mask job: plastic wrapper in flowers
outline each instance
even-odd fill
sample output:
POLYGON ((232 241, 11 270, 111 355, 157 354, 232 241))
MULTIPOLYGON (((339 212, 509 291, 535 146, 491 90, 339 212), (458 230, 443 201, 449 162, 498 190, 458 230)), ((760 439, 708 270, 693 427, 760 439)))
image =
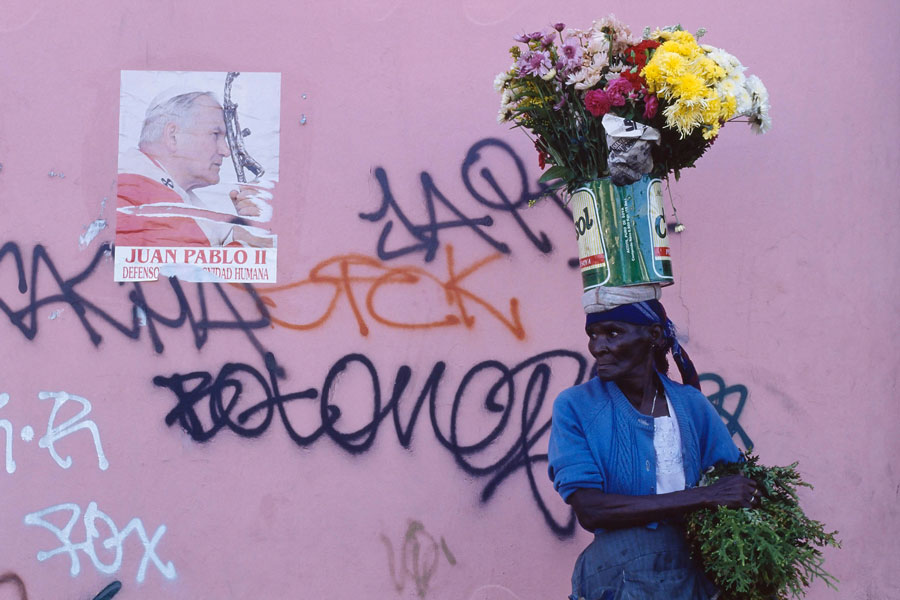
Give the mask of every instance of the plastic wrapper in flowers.
POLYGON ((787 467, 768 467, 760 465, 757 457, 747 454, 745 462, 717 466, 705 475, 703 484, 709 484, 726 475, 741 474, 755 481, 761 493, 759 505, 751 509, 734 509, 722 507, 697 511, 686 519, 686 532, 693 551, 697 554, 708 576, 723 591, 718 600, 783 600, 802 597, 813 580, 820 579, 835 590, 836 579, 823 568, 824 558, 821 549, 827 546, 839 547, 835 532, 827 532, 823 523, 808 518, 799 505, 797 487, 813 487, 802 480, 795 463, 787 467))
POLYGON ((509 50, 514 63, 494 81, 501 98, 499 121, 527 131, 534 140, 541 168, 548 168, 541 179, 555 187, 565 186, 569 192, 594 179, 610 176, 610 151, 602 119, 607 114, 650 126, 660 132, 660 142, 651 148, 652 177, 678 176, 681 169, 691 167, 716 139, 723 124, 743 116, 757 133, 764 133, 770 127, 768 94, 758 77, 745 77, 745 69, 735 57, 718 48, 699 44, 694 36, 678 27, 649 31, 641 38, 613 16, 595 21, 588 30, 567 28, 562 23, 516 37, 518 44, 509 50))
POLYGON ((651 154, 653 146, 660 140, 659 132, 651 127, 607 113, 603 118, 602 123, 607 135, 608 157, 608 164, 611 180, 614 185, 621 186, 628 185, 637 181, 644 175, 650 173, 653 167, 653 162, 651 154))

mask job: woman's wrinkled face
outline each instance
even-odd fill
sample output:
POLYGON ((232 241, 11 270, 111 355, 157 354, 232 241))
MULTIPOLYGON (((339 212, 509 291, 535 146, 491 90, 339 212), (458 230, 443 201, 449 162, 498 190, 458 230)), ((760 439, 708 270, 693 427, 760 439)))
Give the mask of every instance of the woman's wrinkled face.
POLYGON ((589 350, 596 361, 596 372, 602 380, 617 380, 630 377, 640 377, 646 374, 648 363, 652 362, 652 347, 659 333, 651 326, 642 326, 623 322, 612 321, 589 324, 585 329, 589 339, 589 350))

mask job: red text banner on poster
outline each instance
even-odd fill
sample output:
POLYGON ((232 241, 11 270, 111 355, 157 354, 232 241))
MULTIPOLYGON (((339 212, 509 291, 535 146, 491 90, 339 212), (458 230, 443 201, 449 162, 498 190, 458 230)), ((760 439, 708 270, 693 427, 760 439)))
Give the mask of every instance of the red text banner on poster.
POLYGON ((190 281, 202 280, 244 283, 276 283, 277 249, 269 249, 226 247, 213 248, 197 247, 151 247, 119 246, 115 252, 115 282, 150 281, 169 276, 187 276, 190 281))

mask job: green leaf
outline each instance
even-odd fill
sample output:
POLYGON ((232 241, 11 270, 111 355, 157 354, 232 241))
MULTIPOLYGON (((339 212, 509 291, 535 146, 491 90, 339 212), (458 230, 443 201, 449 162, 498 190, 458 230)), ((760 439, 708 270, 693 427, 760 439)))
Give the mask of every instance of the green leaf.
POLYGON ((753 509, 731 509, 723 507, 698 511, 689 515, 686 521, 687 535, 695 554, 699 556, 709 576, 724 592, 723 598, 747 600, 784 600, 801 597, 814 579, 821 579, 831 588, 837 583, 837 579, 823 568, 824 556, 819 548, 827 546, 840 547, 836 532, 828 532, 823 523, 808 518, 798 503, 796 488, 808 486, 796 469, 796 463, 786 467, 769 467, 758 464, 758 457, 746 453, 744 462, 717 466, 704 474, 704 485, 711 484, 721 477, 739 473, 755 481, 763 494, 757 507, 753 509))
POLYGON ((568 168, 561 166, 554 166, 543 173, 539 180, 540 183, 547 183, 554 180, 561 179, 566 180, 572 178, 572 173, 568 168))

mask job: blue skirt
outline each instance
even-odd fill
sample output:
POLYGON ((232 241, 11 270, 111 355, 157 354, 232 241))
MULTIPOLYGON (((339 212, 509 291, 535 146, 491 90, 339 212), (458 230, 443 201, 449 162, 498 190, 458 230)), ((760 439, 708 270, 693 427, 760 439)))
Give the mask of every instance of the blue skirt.
POLYGON ((597 532, 593 541, 577 559, 572 578, 573 591, 570 600, 652 600, 713 600, 719 596, 718 591, 692 559, 682 529, 677 525, 660 523, 656 529, 641 527, 597 532))

